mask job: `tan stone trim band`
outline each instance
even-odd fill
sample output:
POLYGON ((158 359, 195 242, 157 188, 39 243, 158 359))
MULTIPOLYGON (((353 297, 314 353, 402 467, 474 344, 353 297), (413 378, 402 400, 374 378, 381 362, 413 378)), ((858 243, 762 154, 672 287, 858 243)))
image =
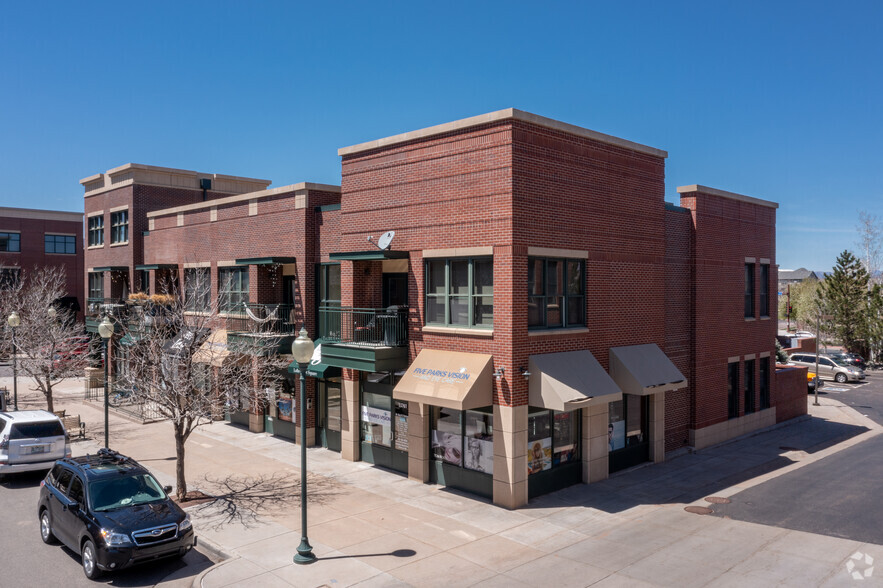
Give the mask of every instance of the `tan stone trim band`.
POLYGON ((49 220, 78 222, 82 222, 85 213, 79 212, 56 211, 33 209, 6 207, 0 207, 0 217, 18 218, 27 219, 49 220))
POLYGON ((547 257, 563 258, 588 259, 589 255, 589 251, 553 248, 537 247, 528 247, 528 256, 547 257))
POLYGON ((665 151, 581 127, 512 108, 509 108, 417 130, 351 146, 338 149, 338 156, 352 155, 364 151, 384 147, 388 147, 401 143, 466 129, 477 126, 509 120, 520 121, 571 134, 662 158, 669 156, 665 151))
POLYGON ((727 198, 748 203, 755 204, 776 209, 779 207, 778 203, 739 194, 725 191, 708 187, 701 185, 696 184, 678 187, 677 192, 681 194, 686 194, 699 193, 727 198))
POLYGON ((493 329, 481 329, 461 328, 434 326, 422 326, 422 332, 426 333, 473 336, 480 337, 485 337, 489 338, 493 336, 493 329))
POLYGON ((110 213, 117 212, 130 209, 128 205, 122 205, 124 206, 119 206, 108 209, 110 213))
POLYGON ((183 266, 185 269, 192 268, 204 268, 211 267, 211 262, 194 262, 190 263, 184 263, 183 266))
POLYGON ((440 258, 463 257, 486 256, 493 255, 493 246, 485 246, 483 247, 476 247, 456 248, 423 250, 422 255, 425 258, 440 258))
POLYGON ((297 192, 313 190, 340 193, 340 186, 301 182, 301 183, 265 190, 247 193, 186 205, 149 212, 145 215, 149 218, 169 215, 177 213, 197 210, 248 201, 271 197, 281 194, 293 192, 298 196, 297 192))

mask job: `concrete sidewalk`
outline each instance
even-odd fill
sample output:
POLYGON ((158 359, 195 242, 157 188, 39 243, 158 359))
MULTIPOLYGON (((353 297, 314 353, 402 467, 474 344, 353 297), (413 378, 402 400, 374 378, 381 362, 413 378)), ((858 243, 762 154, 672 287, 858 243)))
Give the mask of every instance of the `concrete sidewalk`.
MULTIPOLYGON (((601 483, 575 486, 531 501, 526 508, 510 512, 471 495, 419 483, 367 464, 342 461, 337 453, 309 448, 309 537, 319 561, 305 567, 291 563, 300 539, 300 510, 298 502, 299 450, 295 444, 264 434, 254 434, 224 423, 216 423, 194 432, 187 444, 187 473, 190 486, 216 495, 226 482, 251 500, 190 509, 200 540, 229 558, 194 578, 179 578, 168 585, 281 587, 352 586, 726 586, 840 586, 853 584, 846 564, 856 551, 883 562, 883 546, 689 513, 686 506, 710 506, 707 497, 723 497, 828 456, 880 433, 882 427, 832 399, 823 398, 821 407, 810 406, 812 417, 660 464, 629 470, 601 483), (264 479, 249 491, 241 487, 244 479, 264 479), (249 507, 261 509, 257 519, 249 518, 249 507)), ((174 447, 170 424, 137 425, 114 416, 111 421, 111 446, 144 462, 165 483, 174 484, 174 447)), ((75 444, 75 453, 93 452, 102 442, 102 407, 81 401, 82 384, 59 393, 60 407, 81 412, 93 439, 75 444)), ((883 572, 859 582, 863 586, 883 585, 883 572)))

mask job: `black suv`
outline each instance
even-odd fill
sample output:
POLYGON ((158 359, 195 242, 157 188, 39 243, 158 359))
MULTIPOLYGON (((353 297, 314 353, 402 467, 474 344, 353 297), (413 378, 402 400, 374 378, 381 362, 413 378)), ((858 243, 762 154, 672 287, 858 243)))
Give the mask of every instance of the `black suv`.
POLYGON ((102 448, 97 455, 60 459, 41 483, 38 511, 41 537, 44 543, 51 544, 57 539, 81 555, 84 574, 94 580, 105 570, 117 570, 139 563, 159 558, 185 555, 197 542, 189 516, 167 496, 172 487, 161 487, 149 471, 132 459, 102 448))

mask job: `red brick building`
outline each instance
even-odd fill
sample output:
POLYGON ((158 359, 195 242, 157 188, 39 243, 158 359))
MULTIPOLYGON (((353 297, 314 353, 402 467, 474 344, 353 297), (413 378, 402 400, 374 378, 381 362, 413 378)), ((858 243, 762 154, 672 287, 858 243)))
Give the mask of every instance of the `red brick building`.
MULTIPOLYGON (((141 205, 138 222, 148 223, 142 258, 132 260, 152 272, 169 271, 186 285, 188 270, 207 272, 215 301, 226 276, 238 271, 242 300, 301 324, 322 344, 309 371, 308 438, 351 460, 361 460, 397 470, 412 478, 469 490, 510 508, 525 504, 530 497, 575 483, 592 483, 633 464, 664 460, 666 452, 716 443, 800 414, 806 390, 794 385, 777 387, 774 359, 775 203, 699 186, 682 187, 680 207, 664 202, 665 151, 512 109, 508 109, 342 149, 341 188, 304 183, 267 190, 265 185, 239 195, 198 198, 141 205)), ((248 424, 290 437, 295 429, 279 421, 292 411, 292 398, 280 390, 278 403, 253 415, 248 424)), ((87 179, 87 210, 109 211, 121 203, 92 201, 97 176, 87 179)), ((104 177, 94 196, 114 191, 104 177)), ((137 180, 128 192, 140 193, 137 180)))
POLYGON ((83 247, 83 213, 0 207, 0 287, 9 280, 17 280, 21 270, 27 271, 40 267, 60 266, 64 268, 66 279, 66 296, 60 303, 77 312, 78 319, 82 321, 84 268, 83 247))

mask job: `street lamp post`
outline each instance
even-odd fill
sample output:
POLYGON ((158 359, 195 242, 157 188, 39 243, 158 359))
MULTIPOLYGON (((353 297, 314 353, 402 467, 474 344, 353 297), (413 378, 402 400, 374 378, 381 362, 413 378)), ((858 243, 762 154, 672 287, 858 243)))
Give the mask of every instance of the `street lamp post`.
POLYGON ((314 350, 314 343, 308 336, 306 329, 302 326, 298 336, 292 344, 292 354, 298 365, 300 380, 299 412, 298 423, 300 427, 301 463, 300 469, 301 483, 302 538, 293 561, 297 564, 308 564, 316 561, 316 556, 312 553, 312 549, 307 536, 307 473, 306 462, 307 458, 306 445, 306 388, 305 383, 306 371, 314 350))
POLYGON ((13 386, 14 410, 18 411, 17 398, 17 350, 15 338, 15 329, 20 325, 21 321, 20 317, 17 311, 12 311, 8 317, 7 322, 12 331, 12 345, 13 367, 13 386))
POLYGON ((109 401, 108 380, 109 376, 108 353, 108 340, 112 337, 114 330, 114 326, 106 314, 98 326, 98 331, 103 341, 104 369, 104 447, 109 449, 109 401))

